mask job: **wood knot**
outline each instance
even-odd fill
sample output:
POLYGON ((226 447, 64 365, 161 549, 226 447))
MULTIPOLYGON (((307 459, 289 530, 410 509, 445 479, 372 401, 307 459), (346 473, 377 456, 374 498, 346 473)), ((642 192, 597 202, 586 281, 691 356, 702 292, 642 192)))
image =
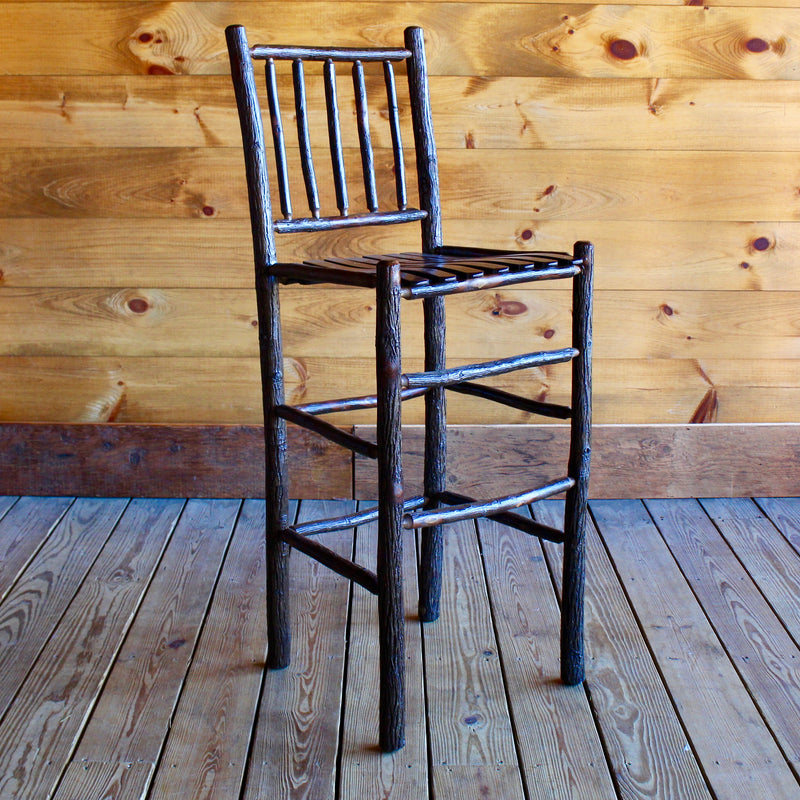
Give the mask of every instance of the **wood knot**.
POLYGON ((491 316, 500 317, 513 317, 521 315, 527 312, 527 307, 522 301, 510 299, 504 299, 501 295, 496 294, 493 299, 493 303, 490 309, 491 316))
POLYGON ((134 313, 138 314, 142 314, 148 311, 149 307, 149 303, 144 298, 138 297, 134 297, 129 300, 127 304, 129 309, 134 313))
POLYGON ((758 37, 753 37, 746 42, 745 46, 748 51, 752 53, 761 53, 770 49, 770 46, 768 42, 758 37))
POLYGON ((770 248, 771 244, 770 240, 766 237, 762 236, 757 238, 752 241, 751 246, 754 250, 762 252, 767 250, 770 248))
POLYGON ((639 55, 636 45, 625 39, 616 39, 610 43, 609 48, 611 55, 620 60, 631 60, 635 58, 639 55))

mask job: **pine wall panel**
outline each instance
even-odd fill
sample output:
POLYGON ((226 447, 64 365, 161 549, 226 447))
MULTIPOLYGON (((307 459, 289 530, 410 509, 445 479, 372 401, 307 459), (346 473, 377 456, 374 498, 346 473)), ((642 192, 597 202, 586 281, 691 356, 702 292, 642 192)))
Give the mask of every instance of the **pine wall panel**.
MULTIPOLYGON (((247 24, 253 41, 395 45, 407 24, 421 24, 427 32, 434 117, 439 145, 447 241, 491 247, 565 249, 576 238, 590 238, 597 245, 596 418, 598 423, 800 422, 800 9, 787 0, 686 3, 391 2, 387 0, 96 2, 0 2, 0 421, 258 424, 260 417, 251 254, 238 126, 227 69, 223 29, 229 23, 247 24)), ((284 296, 289 397, 310 400, 372 386, 369 356, 375 312, 369 296, 356 291, 287 289, 284 296)), ((451 299, 448 331, 454 365, 492 354, 492 347, 566 340, 569 299, 559 287, 509 289, 451 299)), ((287 240, 282 251, 288 259, 308 254, 387 251, 415 244, 415 233, 394 227, 287 240)), ((500 386, 559 401, 569 389, 566 372, 555 367, 503 377, 500 386)), ((451 421, 467 424, 526 423, 530 418, 455 396, 450 403, 451 421)), ((371 109, 379 163, 388 159, 379 107, 371 109)), ((408 334, 409 367, 421 363, 421 341, 408 334)), ((406 420, 421 422, 421 406, 412 402, 406 420)), ((345 143, 350 164, 357 156, 352 131, 345 143)), ((322 95, 312 75, 309 91, 313 107, 322 95)), ((357 425, 371 421, 356 414, 340 419, 357 425)), ((408 308, 409 327, 419 310, 408 308)))

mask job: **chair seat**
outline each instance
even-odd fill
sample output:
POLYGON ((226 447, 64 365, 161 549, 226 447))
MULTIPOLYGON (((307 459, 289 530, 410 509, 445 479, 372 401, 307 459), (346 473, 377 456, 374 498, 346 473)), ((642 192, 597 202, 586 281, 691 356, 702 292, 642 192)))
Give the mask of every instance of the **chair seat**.
POLYGON ((574 277, 580 270, 580 260, 567 253, 553 252, 523 252, 488 250, 473 248, 443 247, 436 253, 409 252, 346 258, 341 257, 307 260, 300 263, 280 263, 272 265, 270 271, 286 283, 332 283, 372 288, 376 287, 377 265, 382 262, 399 263, 401 272, 401 285, 405 297, 420 297, 474 290, 530 281, 574 277))

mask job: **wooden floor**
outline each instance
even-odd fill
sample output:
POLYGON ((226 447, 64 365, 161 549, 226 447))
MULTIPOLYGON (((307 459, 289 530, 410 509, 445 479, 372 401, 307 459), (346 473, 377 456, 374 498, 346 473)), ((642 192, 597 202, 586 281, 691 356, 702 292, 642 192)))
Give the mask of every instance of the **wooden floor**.
MULTIPOLYGON (((534 798, 629 798, 771 800, 800 797, 800 500, 595 501, 588 550, 587 622, 588 678, 585 685, 567 689, 558 682, 557 594, 559 551, 492 523, 453 525, 446 549, 446 583, 441 620, 422 628, 415 618, 415 581, 408 581, 408 745, 392 757, 377 752, 376 599, 298 554, 293 555, 295 654, 290 669, 265 673, 263 501, 1 498, 0 518, 0 798, 67 800, 333 798, 368 800, 375 798, 530 800, 534 798)), ((369 562, 375 532, 327 534, 329 545, 369 562)), ((302 519, 338 513, 346 505, 304 501, 296 510, 302 519)), ((554 525, 561 505, 552 501, 536 506, 536 517, 554 525)), ((407 576, 415 571, 413 539, 407 540, 407 576)))

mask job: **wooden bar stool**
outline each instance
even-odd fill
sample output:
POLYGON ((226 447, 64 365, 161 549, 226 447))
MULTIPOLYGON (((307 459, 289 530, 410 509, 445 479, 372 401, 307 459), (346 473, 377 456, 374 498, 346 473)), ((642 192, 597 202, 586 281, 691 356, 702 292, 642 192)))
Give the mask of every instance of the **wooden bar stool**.
POLYGON ((243 26, 230 26, 226 32, 243 140, 254 249, 265 426, 266 464, 269 668, 285 668, 290 658, 287 566, 290 550, 294 547, 378 595, 380 662, 380 748, 389 752, 404 745, 404 619, 401 566, 404 530, 421 529, 419 612, 423 622, 438 618, 442 559, 442 528, 447 523, 487 516, 532 535, 565 545, 561 634, 562 681, 576 685, 584 678, 583 635, 584 535, 590 452, 592 245, 578 241, 571 252, 513 252, 443 245, 437 160, 431 117, 422 29, 407 28, 403 48, 330 48, 260 45, 249 46, 243 26), (293 406, 285 404, 279 289, 279 283, 333 283, 376 293, 376 394, 293 406), (540 487, 499 498, 476 500, 445 489, 446 421, 444 393, 450 389, 544 416, 570 420, 571 435, 566 474, 540 487), (573 304, 572 347, 500 357, 493 361, 447 368, 445 356, 445 299, 447 295, 541 280, 572 280, 573 304), (344 517, 289 525, 286 473, 287 420, 378 461, 379 498, 376 508, 344 517), (274 235, 397 223, 419 223, 422 230, 421 252, 280 261, 274 235), (560 362, 572 362, 572 399, 570 407, 528 399, 474 381, 484 377, 560 362), (310 62, 320 62, 325 92, 329 153, 338 213, 323 215, 309 132, 305 71, 310 62), (379 203, 369 120, 365 67, 381 69, 393 156, 393 207, 385 210, 379 203), (405 498, 401 461, 401 402, 423 394, 425 405, 424 495, 405 498), (337 68, 352 72, 365 206, 354 213, 350 208, 337 90, 337 68), (276 63, 290 61, 302 180, 309 212, 294 216, 276 63), (343 558, 316 540, 314 535, 378 519, 377 573, 343 558), (404 373, 401 368, 400 302, 417 299, 423 302, 425 357, 424 372, 404 373), (409 206, 395 69, 407 71, 420 207, 409 206), (264 135, 253 61, 264 62, 281 216, 273 219, 264 135), (377 410, 377 443, 364 440, 319 418, 329 412, 367 408, 377 410), (564 531, 556 530, 511 511, 521 506, 566 491, 564 531))

